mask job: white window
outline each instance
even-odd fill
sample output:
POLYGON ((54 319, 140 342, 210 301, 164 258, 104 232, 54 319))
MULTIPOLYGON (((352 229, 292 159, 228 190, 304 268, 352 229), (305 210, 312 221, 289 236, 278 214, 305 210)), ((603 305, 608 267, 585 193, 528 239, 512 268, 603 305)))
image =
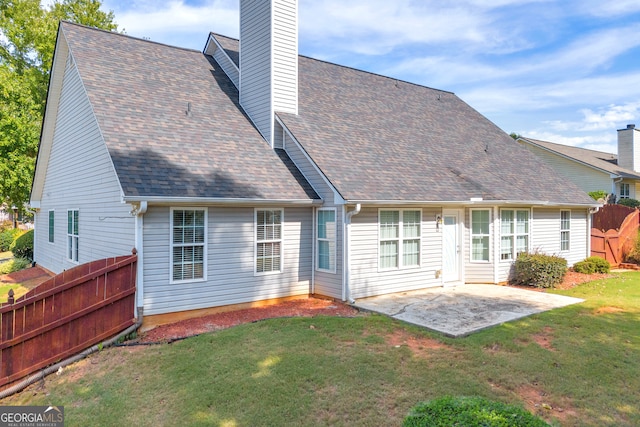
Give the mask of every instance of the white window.
POLYGON ((561 251, 570 251, 570 231, 571 225, 570 227, 571 217, 571 211, 567 210, 562 210, 561 213, 560 230, 561 228, 560 237, 560 247, 561 251))
POLYGON ((326 271, 335 273, 336 269, 336 213, 335 209, 319 209, 317 212, 317 260, 316 269, 326 271))
POLYGON ((513 260, 521 253, 529 251, 529 210, 501 210, 501 241, 500 254, 501 260, 513 260))
POLYGON ((627 183, 621 183, 620 186, 620 198, 622 199, 626 199, 630 198, 630 185, 627 183))
POLYGON ((404 267, 415 267, 420 265, 421 231, 421 210, 379 210, 379 266, 380 270, 404 267))
POLYGON ((477 209, 475 210, 471 210, 471 261, 489 261, 490 247, 490 211, 487 209, 477 209))
POLYGON ((282 249, 283 243, 282 232, 283 214, 282 210, 275 209, 273 210, 256 210, 255 217, 256 239, 256 248, 255 273, 281 272, 282 264, 282 249))
POLYGON ((48 242, 50 243, 54 243, 55 218, 55 211, 53 210, 49 210, 48 213, 48 242))
POLYGON ((72 261, 78 262, 79 258, 79 210, 75 209, 76 210, 68 210, 68 228, 67 237, 68 235, 67 244, 67 258, 72 261))
POLYGON ((207 210, 203 208, 189 208, 185 209, 171 208, 171 252, 172 256, 171 269, 171 278, 173 283, 179 282, 205 280, 206 264, 206 248, 207 210))

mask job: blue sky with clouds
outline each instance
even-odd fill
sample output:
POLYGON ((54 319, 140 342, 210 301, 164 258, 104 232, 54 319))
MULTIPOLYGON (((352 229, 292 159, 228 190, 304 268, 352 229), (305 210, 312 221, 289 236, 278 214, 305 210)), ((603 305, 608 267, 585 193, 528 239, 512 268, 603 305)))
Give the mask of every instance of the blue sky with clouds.
MULTIPOLYGON (((301 54, 453 92, 506 131, 544 140, 616 153, 616 129, 624 128, 629 123, 640 125, 640 0, 459 0, 452 2, 433 0, 299 0, 299 50, 301 54)), ((239 29, 238 0, 102 0, 104 10, 113 10, 118 27, 130 35, 178 46, 203 50, 209 30, 237 38, 239 29)))

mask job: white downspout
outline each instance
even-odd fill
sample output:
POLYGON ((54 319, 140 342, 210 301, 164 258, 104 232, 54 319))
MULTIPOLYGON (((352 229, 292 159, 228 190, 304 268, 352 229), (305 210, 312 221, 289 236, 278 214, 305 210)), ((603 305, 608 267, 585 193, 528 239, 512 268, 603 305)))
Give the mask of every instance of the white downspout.
POLYGON ((346 212, 346 204, 343 211, 344 222, 343 245, 343 300, 347 301, 352 304, 356 301, 351 297, 350 281, 350 275, 351 253, 350 249, 351 237, 351 218, 361 212, 361 205, 359 202, 352 211, 346 212))
POLYGON ((311 286, 311 294, 314 295, 315 293, 315 281, 316 259, 316 254, 317 236, 316 223, 315 223, 317 215, 317 209, 313 207, 312 212, 312 253, 311 286))
POLYGON ((136 304, 137 308, 142 308, 144 305, 143 295, 144 297, 144 277, 143 272, 144 256, 143 233, 143 227, 144 223, 143 219, 144 215, 147 211, 148 206, 146 201, 141 201, 138 207, 135 207, 132 213, 135 217, 135 246, 137 253, 136 290, 136 304))
POLYGON ((595 207, 593 208, 589 208, 587 212, 587 252, 586 257, 590 257, 591 255, 591 239, 592 219, 592 215, 596 213, 600 210, 600 207, 595 207))

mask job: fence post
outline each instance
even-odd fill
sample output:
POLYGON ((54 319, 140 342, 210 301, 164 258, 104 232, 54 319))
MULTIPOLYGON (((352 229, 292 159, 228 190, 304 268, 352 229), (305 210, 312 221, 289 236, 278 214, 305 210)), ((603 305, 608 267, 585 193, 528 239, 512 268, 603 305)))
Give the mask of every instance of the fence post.
MULTIPOLYGON (((0 332, 0 337, 7 341, 13 339, 14 335, 14 321, 15 311, 11 310, 2 314, 2 323, 3 331, 0 332)), ((3 376, 7 377, 13 373, 13 347, 7 347, 0 352, 2 352, 1 357, 3 364, 0 374, 3 376)), ((15 301, 13 289, 10 289, 8 295, 8 304, 13 305, 15 301)))

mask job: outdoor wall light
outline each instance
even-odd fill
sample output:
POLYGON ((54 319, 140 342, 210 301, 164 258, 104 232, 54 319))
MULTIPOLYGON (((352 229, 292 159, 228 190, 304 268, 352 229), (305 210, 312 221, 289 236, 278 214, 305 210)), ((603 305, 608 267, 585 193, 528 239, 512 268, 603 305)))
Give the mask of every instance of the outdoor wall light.
POLYGON ((439 231, 441 227, 443 222, 442 217, 441 215, 436 215, 436 230, 439 231))

